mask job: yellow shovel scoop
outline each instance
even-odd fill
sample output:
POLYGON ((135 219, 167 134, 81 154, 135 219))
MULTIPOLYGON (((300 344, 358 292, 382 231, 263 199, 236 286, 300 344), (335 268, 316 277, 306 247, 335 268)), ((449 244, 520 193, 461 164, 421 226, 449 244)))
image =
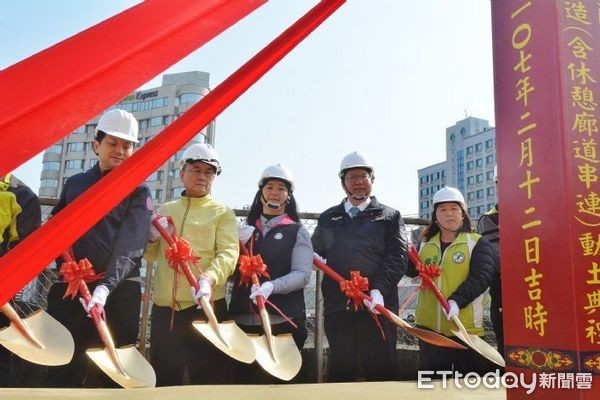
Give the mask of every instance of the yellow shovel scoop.
POLYGON ((7 302, 0 310, 11 322, 10 326, 0 330, 0 343, 10 351, 27 361, 38 364, 52 366, 63 365, 69 363, 74 353, 74 341, 69 331, 61 324, 43 310, 39 310, 25 319, 21 319, 15 309, 7 302))
MULTIPOLYGON (((295 377, 299 371, 302 365, 302 357, 295 343, 291 334, 287 334, 273 335, 269 315, 265 306, 265 300, 263 296, 256 296, 256 302, 259 312, 264 333, 264 335, 250 335, 253 344, 256 352, 256 360, 266 372, 282 380, 288 381, 295 377)), ((240 242, 240 249, 242 253, 240 268, 240 274, 243 271, 244 259, 251 264, 256 260, 264 269, 266 275, 266 267, 258 255, 258 260, 251 256, 244 243, 240 242)), ((253 268, 249 268, 245 274, 256 286, 260 286, 258 275, 253 268)))
MULTIPOLYGON (((234 321, 224 321, 220 323, 215 316, 214 311, 210 303, 206 297, 202 296, 199 301, 202 309, 208 321, 194 321, 192 324, 199 332, 217 348, 229 356, 239 361, 250 364, 255 360, 256 356, 254 348, 248 336, 236 325, 234 321)), ((169 233, 158 221, 160 217, 157 215, 153 218, 152 223, 169 245, 168 251, 175 256, 172 262, 178 264, 179 269, 185 276, 189 284, 197 292, 199 288, 199 284, 193 274, 189 265, 189 259, 195 258, 191 253, 191 249, 183 238, 174 238, 169 233)), ((173 223, 168 216, 169 223, 173 223)))
MULTIPOLYGON (((117 348, 113 340, 101 310, 97 304, 88 311, 104 345, 104 349, 90 349, 85 352, 95 364, 114 381, 124 388, 131 388, 154 387, 156 383, 156 378, 154 370, 148 362, 137 350, 133 345, 117 348)), ((61 267, 60 272, 69 284, 69 288, 65 296, 70 295, 75 296, 78 291, 86 305, 91 301, 91 295, 85 280, 91 281, 98 278, 88 260, 83 258, 78 264, 74 261, 71 253, 67 250, 62 256, 65 261, 61 267), (69 291, 72 286, 73 292, 69 291)))

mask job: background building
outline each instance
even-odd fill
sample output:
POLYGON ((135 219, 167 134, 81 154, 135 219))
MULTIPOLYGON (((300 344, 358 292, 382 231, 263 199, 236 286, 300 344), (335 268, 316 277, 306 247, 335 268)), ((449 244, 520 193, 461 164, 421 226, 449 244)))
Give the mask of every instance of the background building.
MULTIPOLYGON (((205 72, 193 71, 189 72, 163 75, 161 87, 137 91, 126 97, 113 107, 131 112, 139 122, 139 139, 138 148, 149 141, 184 112, 209 92, 209 74, 205 72)), ((93 151, 92 144, 99 116, 97 116, 47 149, 44 154, 39 193, 41 198, 58 198, 67 178, 88 169, 96 163, 97 158, 93 151)), ((156 207, 165 202, 180 196, 183 186, 179 178, 179 166, 177 162, 183 148, 146 179, 146 183, 149 187, 156 207)), ((214 120, 206 129, 200 132, 189 144, 197 142, 214 144, 214 120)))
POLYGON ((458 188, 464 196, 468 206, 469 215, 473 221, 477 220, 482 214, 495 205, 497 198, 494 177, 494 167, 496 163, 496 152, 495 127, 490 127, 487 120, 469 117, 446 129, 446 161, 433 165, 418 170, 419 188, 419 218, 431 218, 433 194, 442 187, 447 185, 458 188))

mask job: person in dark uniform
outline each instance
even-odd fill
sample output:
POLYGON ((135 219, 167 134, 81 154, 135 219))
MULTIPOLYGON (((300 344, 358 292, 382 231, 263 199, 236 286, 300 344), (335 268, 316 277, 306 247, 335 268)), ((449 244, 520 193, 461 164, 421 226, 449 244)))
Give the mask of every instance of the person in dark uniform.
POLYGON ((350 279, 350 272, 356 270, 369 281, 371 302, 366 303, 367 309, 355 310, 333 279, 325 276, 322 283, 324 307, 324 326, 330 350, 328 382, 356 381, 359 361, 366 381, 390 380, 396 378, 396 327, 386 319, 378 317, 384 336, 370 314, 377 304, 383 305, 394 313, 398 313, 399 305, 397 285, 405 272, 407 263, 407 245, 403 221, 399 211, 381 204, 371 193, 374 176, 373 166, 367 158, 355 151, 342 159, 339 175, 346 197, 341 203, 327 210, 320 215, 312 240, 315 252, 327 260, 327 264, 346 279, 350 279))
MULTIPOLYGON (((23 239, 41 226, 41 212, 38 198, 34 192, 21 181, 10 174, 0 178, 0 257, 4 256, 7 252, 18 244, 23 239)), ((0 387, 7 387, 9 378, 11 353, 0 345, 0 387)), ((0 312, 0 329, 10 325, 10 321, 0 312)))
MULTIPOLYGON (((270 278, 262 278, 261 286, 253 286, 240 285, 241 277, 238 269, 234 275, 234 281, 229 312, 241 329, 248 333, 264 334, 259 315, 250 308, 250 304, 259 295, 270 301, 295 323, 296 328, 268 305, 266 305, 274 335, 291 333, 297 348, 301 350, 307 337, 305 304, 304 299, 304 287, 308 284, 312 270, 313 250, 309 233, 300 223, 296 202, 293 194, 294 182, 291 170, 280 164, 267 167, 262 174, 258 184, 259 188, 254 198, 246 223, 240 227, 240 239, 248 248, 252 246, 254 254, 260 254, 267 268, 270 278)), ((235 361, 234 372, 234 383, 267 383, 280 382, 260 369, 256 364, 250 365, 235 361)))
MULTIPOLYGON (((102 279, 88 285, 93 294, 90 302, 82 308, 79 299, 63 298, 68 283, 58 281, 51 286, 48 296, 48 313, 69 329, 75 342, 75 353, 71 362, 65 366, 49 367, 47 387, 114 386, 96 366, 91 367, 85 352, 87 348, 104 347, 91 320, 87 315, 92 306, 106 310, 107 322, 117 347, 135 344, 138 336, 141 299, 140 265, 147 241, 152 211, 152 203, 148 187, 143 184, 138 187, 74 243, 72 247, 76 261, 87 257, 96 273, 104 273, 102 279)), ((59 200, 50 214, 55 215, 112 170, 118 167, 133 154, 134 146, 138 141, 138 124, 132 114, 122 110, 114 109, 103 114, 99 120, 93 145, 94 150, 98 157, 98 163, 88 170, 67 179, 59 200)), ((63 259, 56 262, 59 268, 63 259)))

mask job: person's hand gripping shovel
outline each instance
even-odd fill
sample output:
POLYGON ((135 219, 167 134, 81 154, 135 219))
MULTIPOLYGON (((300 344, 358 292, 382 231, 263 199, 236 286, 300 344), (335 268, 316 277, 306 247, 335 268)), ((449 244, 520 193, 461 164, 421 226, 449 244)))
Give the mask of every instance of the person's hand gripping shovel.
MULTIPOLYGON (((208 296, 199 296, 198 302, 208 321, 194 321, 192 326, 216 347, 229 356, 239 361, 250 364, 255 360, 256 356, 254 348, 249 338, 233 321, 218 322, 211 305, 208 296)), ((194 276, 189 265, 197 262, 198 258, 192 254, 192 250, 186 240, 179 236, 171 235, 159 221, 162 216, 156 215, 152 218, 152 223, 169 246, 165 250, 165 254, 170 266, 178 273, 184 274, 189 284, 193 289, 195 294, 199 292, 200 285, 194 276)))
MULTIPOLYGON (((458 317, 457 313, 452 313, 450 318, 454 323, 457 329, 451 329, 452 333, 465 344, 489 360, 502 367, 505 367, 505 361, 499 352, 477 335, 469 334, 464 326, 458 317)), ((434 268, 424 266, 415 247, 409 244, 408 254, 411 261, 415 266, 421 277, 423 282, 423 287, 430 289, 434 294, 445 311, 447 315, 450 311, 450 305, 435 283, 433 278, 440 273, 434 268)))
POLYGON ((98 280, 102 277, 96 274, 88 260, 84 259, 75 263, 72 252, 66 251, 62 256, 64 261, 60 269, 60 273, 68 284, 64 297, 69 296, 73 298, 79 294, 82 302, 92 320, 105 347, 101 349, 89 349, 85 352, 97 366, 114 381, 124 388, 131 388, 154 387, 156 383, 156 378, 154 370, 148 362, 137 350, 134 345, 117 348, 106 323, 103 309, 98 303, 88 307, 92 298, 87 283, 98 280))
POLYGON ((0 330, 0 344, 10 351, 23 359, 36 364, 51 366, 63 365, 69 363, 74 353, 74 342, 70 333, 65 327, 43 310, 39 310, 22 320, 10 303, 5 303, 0 310, 11 322, 9 326, 0 330))
MULTIPOLYGON (((393 312, 386 308, 381 304, 377 304, 374 309, 378 311, 381 315, 389 320, 398 327, 426 342, 433 345, 444 347, 460 349, 464 349, 465 347, 449 338, 429 330, 414 327, 405 321, 393 312)), ((349 286, 349 281, 344 280, 344 278, 323 262, 322 258, 315 254, 313 260, 313 264, 332 279, 341 285, 349 286)), ((357 297, 355 304, 358 299, 365 300, 372 302, 371 297, 359 290, 352 290, 351 295, 357 297)), ((359 278, 367 279, 362 277, 359 278)))
MULTIPOLYGON (((256 295, 254 299, 258 308, 259 314, 264 332, 264 335, 249 335, 256 350, 256 360, 266 372, 282 380, 288 381, 295 377, 299 371, 302 365, 302 357, 294 341, 291 333, 277 335, 273 335, 269 316, 265 304, 266 300, 264 296, 260 295, 256 295)), ((240 240, 240 249, 242 254, 240 258, 240 269, 241 279, 240 284, 254 284, 257 288, 261 287, 259 279, 259 275, 269 277, 267 269, 260 255, 252 255, 240 240)))

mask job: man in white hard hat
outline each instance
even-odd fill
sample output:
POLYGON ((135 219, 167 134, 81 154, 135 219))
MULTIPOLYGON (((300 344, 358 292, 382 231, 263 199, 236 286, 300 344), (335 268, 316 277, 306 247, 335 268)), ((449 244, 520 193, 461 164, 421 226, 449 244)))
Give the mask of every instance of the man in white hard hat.
POLYGON ((180 198, 162 205, 155 218, 166 228, 187 240, 196 256, 200 257, 197 267, 192 265, 192 272, 198 279, 199 291, 191 290, 184 276, 175 272, 169 265, 163 252, 168 245, 151 224, 149 235, 150 242, 145 257, 148 261, 158 261, 153 291, 153 304, 151 322, 151 361, 156 373, 157 386, 182 385, 186 368, 191 384, 224 384, 230 382, 231 372, 229 357, 216 348, 193 328, 192 321, 206 320, 204 313, 198 306, 200 297, 204 296, 212 300, 215 314, 219 320, 227 319, 227 307, 225 297, 225 283, 235 268, 239 251, 237 221, 233 211, 212 198, 211 191, 214 178, 222 172, 217 152, 208 144, 192 144, 182 154, 180 176, 185 189, 180 198), (166 217, 171 217, 173 224, 169 224, 166 217))
MULTIPOLYGON (((68 297, 63 299, 67 284, 61 281, 52 284, 48 296, 48 312, 71 331, 76 345, 75 355, 69 365, 58 367, 48 367, 48 387, 82 387, 85 379, 85 386, 114 386, 94 364, 89 364, 85 349, 102 346, 93 323, 86 315, 93 306, 106 310, 107 322, 117 346, 135 345, 138 337, 141 293, 140 265, 146 244, 152 209, 152 201, 147 186, 143 184, 138 187, 71 246, 76 260, 87 258, 91 263, 95 272, 103 274, 102 280, 88 284, 93 295, 90 302, 86 305, 68 297)), ((98 157, 98 162, 88 170, 67 179, 58 202, 50 214, 55 215, 112 170, 118 167, 133 154, 134 146, 138 141, 138 124, 134 116, 126 111, 114 109, 103 114, 99 119, 92 148, 98 157)), ((62 260, 57 260, 57 266, 61 266, 62 260)))
POLYGON ((382 204, 371 194, 374 176, 374 169, 370 161, 362 154, 354 152, 344 157, 340 166, 339 175, 346 198, 339 204, 322 213, 312 239, 315 252, 326 259, 328 264, 348 281, 351 277, 350 272, 355 270, 368 279, 372 302, 366 302, 367 309, 354 310, 340 290, 338 283, 326 276, 323 280, 322 287, 324 303, 324 325, 331 352, 328 382, 356 381, 359 361, 366 381, 390 380, 396 378, 396 328, 387 319, 379 318, 385 339, 369 312, 375 312, 375 305, 380 304, 397 314, 399 306, 397 286, 406 269, 407 249, 403 219, 398 211, 382 204))

